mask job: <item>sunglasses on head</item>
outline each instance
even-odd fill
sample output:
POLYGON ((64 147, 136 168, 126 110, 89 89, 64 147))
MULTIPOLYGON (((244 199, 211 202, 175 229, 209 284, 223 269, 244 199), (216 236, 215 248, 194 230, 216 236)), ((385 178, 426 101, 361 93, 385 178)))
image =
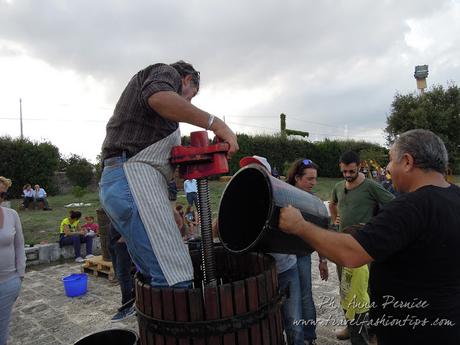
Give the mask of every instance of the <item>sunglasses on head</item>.
POLYGON ((303 165, 306 166, 311 165, 313 162, 309 159, 304 159, 302 162, 303 165))

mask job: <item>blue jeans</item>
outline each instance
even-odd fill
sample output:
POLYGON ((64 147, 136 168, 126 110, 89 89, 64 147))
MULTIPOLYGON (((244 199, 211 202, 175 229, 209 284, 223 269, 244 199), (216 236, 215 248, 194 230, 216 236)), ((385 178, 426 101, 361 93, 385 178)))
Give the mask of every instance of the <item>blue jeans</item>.
POLYGON ((60 234, 60 240, 59 242, 60 246, 73 245, 75 253, 75 258, 81 257, 81 243, 86 243, 86 255, 88 255, 92 254, 92 249, 93 237, 89 236, 85 236, 78 234, 73 234, 69 236, 65 236, 64 234, 60 234))
POLYGON ((301 321, 301 307, 300 284, 298 270, 296 264, 292 268, 282 273, 278 274, 279 287, 282 292, 289 284, 289 298, 286 299, 282 307, 283 324, 287 337, 287 345, 304 345, 304 340, 303 327, 301 321))
POLYGON ((301 296, 302 312, 302 319, 306 322, 303 329, 304 335, 304 339, 310 341, 316 338, 316 310, 312 294, 312 286, 311 263, 311 255, 304 256, 297 256, 297 264, 299 275, 301 296))
POLYGON ((188 204, 189 205, 193 206, 193 203, 198 208, 197 199, 198 201, 197 192, 189 192, 191 193, 186 193, 186 197, 188 204))
MULTIPOLYGON (((146 230, 140 216, 123 169, 123 162, 127 160, 119 156, 117 163, 113 165, 105 167, 102 174, 100 185, 100 202, 107 215, 117 230, 125 239, 127 247, 133 261, 153 287, 165 287, 169 286, 151 246, 146 230)), ((186 281, 174 285, 174 287, 181 288, 188 288, 192 285, 190 281, 186 281)), ((111 162, 115 159, 111 157, 111 162)))
POLYGON ((8 326, 10 321, 12 309, 15 302, 19 294, 21 286, 21 280, 19 277, 15 277, 4 282, 0 283, 0 345, 5 345, 7 341, 8 335, 8 326))

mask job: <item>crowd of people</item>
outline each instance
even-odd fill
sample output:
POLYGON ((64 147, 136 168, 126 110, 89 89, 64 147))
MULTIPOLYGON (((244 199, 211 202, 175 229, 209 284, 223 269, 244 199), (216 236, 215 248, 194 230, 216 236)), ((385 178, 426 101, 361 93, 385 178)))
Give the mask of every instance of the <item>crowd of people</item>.
MULTIPOLYGON (((376 343, 380 345, 397 344, 457 344, 460 337, 460 231, 460 221, 457 215, 460 209, 460 188, 445 181, 444 175, 447 165, 447 151, 441 139, 428 130, 412 130, 399 136, 391 148, 387 169, 398 194, 396 198, 379 184, 367 178, 359 171, 360 161, 356 152, 346 152, 339 158, 339 165, 344 179, 333 188, 329 205, 333 231, 321 228, 305 220, 299 210, 289 205, 280 209, 279 230, 299 237, 318 252, 320 277, 325 280, 330 276, 328 261, 335 262, 340 283, 340 298, 347 326, 336 335, 341 339, 350 338, 352 345, 376 343)), ((131 271, 137 270, 152 287, 191 288, 193 278, 193 267, 185 240, 200 236, 200 225, 196 208, 196 182, 188 181, 184 185, 187 202, 185 210, 170 199, 178 195, 173 188, 174 169, 169 160, 172 147, 180 144, 179 122, 185 122, 209 130, 228 144, 228 159, 239 149, 236 136, 226 124, 217 117, 192 105, 191 100, 199 92, 200 74, 191 64, 180 61, 172 64, 154 64, 138 72, 129 82, 122 94, 108 123, 102 150, 103 167, 100 185, 100 202, 111 222, 114 265, 122 292, 122 307, 112 320, 117 321, 134 314, 131 271)), ((312 292, 311 255, 296 255, 269 253, 275 257, 280 287, 290 286, 291 293, 282 307, 283 320, 289 345, 310 345, 316 342, 316 312, 312 292)), ((0 219, 0 345, 4 344, 12 306, 19 292, 25 266, 23 239, 19 218, 16 212, 1 207, 0 219)), ((60 245, 74 245, 76 261, 81 261, 80 244, 85 241, 87 257, 92 255, 92 234, 98 234, 93 219, 87 216, 85 225, 80 225, 81 212, 73 211, 60 223, 60 245)), ((295 161, 288 170, 287 183, 312 194, 320 169, 312 160, 302 158, 295 161)), ((37 194, 27 185, 24 194, 24 206, 36 199, 46 200, 46 192, 36 188, 37 194)), ((254 156, 249 161, 263 165, 272 174, 271 166, 264 157, 254 156)), ((0 177, 0 201, 12 182, 0 177)))

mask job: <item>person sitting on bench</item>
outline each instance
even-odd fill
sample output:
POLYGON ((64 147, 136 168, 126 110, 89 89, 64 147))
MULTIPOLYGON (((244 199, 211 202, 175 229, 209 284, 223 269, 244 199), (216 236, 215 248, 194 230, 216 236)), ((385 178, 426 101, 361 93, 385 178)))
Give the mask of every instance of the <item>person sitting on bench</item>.
POLYGON ((49 206, 47 199, 47 195, 46 191, 37 184, 35 184, 34 189, 34 196, 36 205, 37 205, 41 202, 43 202, 44 206, 43 210, 46 211, 50 211, 52 210, 49 206))
POLYGON ((80 247, 81 249, 81 243, 86 243, 86 259, 93 257, 92 250, 93 236, 86 236, 87 230, 81 228, 79 221, 81 217, 81 212, 77 211, 70 211, 69 217, 63 219, 60 226, 60 237, 59 241, 60 247, 67 245, 73 245, 75 252, 75 261, 79 263, 84 262, 84 260, 81 256, 80 247))
POLYGON ((27 210, 29 206, 30 203, 34 204, 34 192, 30 184, 26 184, 23 188, 23 205, 25 210, 27 210))

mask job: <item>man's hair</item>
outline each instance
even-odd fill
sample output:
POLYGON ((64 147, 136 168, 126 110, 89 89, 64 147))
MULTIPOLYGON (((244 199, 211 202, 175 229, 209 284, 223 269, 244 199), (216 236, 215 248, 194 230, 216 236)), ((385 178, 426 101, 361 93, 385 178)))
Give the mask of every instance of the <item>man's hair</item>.
POLYGON ((420 169, 427 171, 433 170, 443 174, 447 171, 448 155, 445 145, 441 139, 431 131, 423 129, 415 129, 402 133, 396 140, 393 145, 393 151, 396 156, 391 158, 399 162, 404 154, 409 154, 413 157, 415 166, 420 169))
POLYGON ((358 166, 360 163, 360 158, 358 154, 354 151, 350 151, 352 150, 342 153, 342 154, 340 157, 339 163, 342 163, 347 165, 349 164, 356 163, 358 166))
POLYGON ((77 220, 81 218, 81 212, 79 211, 72 211, 74 210, 70 211, 70 218, 73 219, 77 219, 77 220))
POLYGON ((195 69, 191 64, 187 63, 182 60, 177 61, 177 62, 170 64, 181 76, 183 78, 184 78, 188 75, 192 75, 192 80, 194 84, 197 88, 199 91, 200 81, 200 72, 195 70, 195 69))
POLYGON ((318 170, 318 165, 313 162, 314 161, 303 159, 303 158, 297 160, 293 162, 291 166, 289 167, 287 175, 287 183, 294 186, 296 182, 295 179, 296 176, 301 176, 304 170, 308 168, 318 170), (306 161, 309 163, 305 164, 305 162, 306 161))

